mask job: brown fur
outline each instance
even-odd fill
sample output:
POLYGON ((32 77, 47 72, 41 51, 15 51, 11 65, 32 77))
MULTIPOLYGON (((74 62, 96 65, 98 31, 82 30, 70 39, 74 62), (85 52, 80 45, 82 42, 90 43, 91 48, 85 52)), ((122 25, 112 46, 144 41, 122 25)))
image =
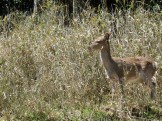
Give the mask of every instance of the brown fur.
POLYGON ((108 39, 109 40, 110 33, 105 33, 104 35, 100 37, 90 44, 88 48, 89 48, 90 51, 96 50, 100 50, 101 54, 101 60, 105 69, 107 76, 112 80, 118 80, 121 85, 122 92, 124 93, 123 86, 124 86, 124 82, 140 82, 147 85, 151 88, 151 98, 155 98, 156 81, 154 75, 156 71, 156 62, 153 61, 153 60, 143 57, 131 57, 123 58, 111 57, 110 46, 108 39))

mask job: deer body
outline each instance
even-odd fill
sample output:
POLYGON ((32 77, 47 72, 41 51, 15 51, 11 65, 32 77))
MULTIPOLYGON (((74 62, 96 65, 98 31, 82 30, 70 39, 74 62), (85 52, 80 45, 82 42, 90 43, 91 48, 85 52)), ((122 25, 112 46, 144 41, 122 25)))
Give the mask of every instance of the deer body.
POLYGON ((130 82, 134 80, 135 79, 139 81, 148 85, 150 85, 150 83, 149 78, 150 79, 154 76, 156 69, 156 63, 151 60, 147 59, 143 57, 129 57, 127 58, 114 58, 115 62, 118 63, 118 67, 121 68, 122 68, 122 72, 123 72, 126 79, 125 80, 126 82, 130 82))
POLYGON ((118 80, 121 86, 122 93, 124 93, 124 83, 127 82, 140 82, 147 85, 151 88, 151 98, 155 98, 155 93, 156 83, 154 77, 154 76, 156 69, 156 63, 153 61, 144 57, 134 57, 120 58, 112 57, 111 54, 110 49, 109 38, 110 34, 108 33, 104 34, 106 35, 100 37, 93 42, 89 45, 89 49, 90 51, 95 50, 100 50, 100 54, 101 60, 105 69, 107 75, 109 79, 113 80, 113 82, 118 80))

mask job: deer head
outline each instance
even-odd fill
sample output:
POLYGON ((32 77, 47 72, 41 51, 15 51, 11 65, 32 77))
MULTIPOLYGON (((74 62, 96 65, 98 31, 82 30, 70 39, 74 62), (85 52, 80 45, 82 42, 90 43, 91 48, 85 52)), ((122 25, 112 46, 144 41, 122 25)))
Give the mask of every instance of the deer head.
POLYGON ((107 44, 110 36, 110 33, 106 32, 104 35, 99 37, 100 38, 95 39, 95 41, 91 43, 90 44, 88 47, 88 48, 90 51, 94 50, 98 50, 102 49, 103 46, 107 44))

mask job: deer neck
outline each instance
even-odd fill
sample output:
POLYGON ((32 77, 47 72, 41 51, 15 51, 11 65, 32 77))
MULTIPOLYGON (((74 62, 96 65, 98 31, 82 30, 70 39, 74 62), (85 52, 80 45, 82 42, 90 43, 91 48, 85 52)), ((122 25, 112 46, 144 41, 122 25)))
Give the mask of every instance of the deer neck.
POLYGON ((108 74, 109 76, 112 70, 114 61, 113 60, 111 56, 110 51, 107 47, 103 47, 101 50, 100 57, 101 57, 101 61, 103 64, 103 65, 105 68, 108 74))
POLYGON ((100 57, 101 55, 101 60, 103 64, 105 67, 105 68, 109 68, 113 63, 113 60, 111 56, 110 50, 109 43, 108 43, 104 45, 101 50, 100 57))

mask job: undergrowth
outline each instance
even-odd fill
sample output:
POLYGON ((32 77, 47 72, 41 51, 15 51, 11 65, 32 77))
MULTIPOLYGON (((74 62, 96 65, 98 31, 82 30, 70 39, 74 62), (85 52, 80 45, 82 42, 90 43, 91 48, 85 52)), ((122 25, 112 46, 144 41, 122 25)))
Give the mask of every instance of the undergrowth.
MULTIPOLYGON (((73 120, 71 121, 87 120, 162 120, 162 93, 161 89, 162 73, 162 28, 162 14, 160 13, 147 11, 142 8, 138 8, 133 14, 129 9, 123 17, 121 10, 113 14, 111 14, 103 10, 96 12, 92 9, 84 10, 80 15, 76 15, 67 27, 64 23, 66 15, 60 6, 54 5, 35 18, 28 16, 24 17, 23 15, 15 13, 17 18, 22 18, 18 23, 16 17, 10 18, 14 26, 13 30, 4 29, 0 36, 0 109, 0 120, 9 120, 36 121, 45 120, 49 121, 60 120, 73 120), (158 63, 157 86, 157 97, 155 101, 150 100, 149 89, 140 84, 126 85, 124 89, 127 93, 125 102, 122 101, 120 90, 116 90, 114 99, 111 98, 111 83, 106 80, 103 68, 100 63, 98 53, 91 56, 87 49, 88 44, 103 33, 108 31, 113 33, 110 38, 112 55, 117 57, 140 56, 151 57, 158 63), (116 22, 116 27, 114 27, 114 22, 116 22)), ((3 29, 4 24, 1 24, 3 29)), ((5 23, 4 19, 2 22, 5 23)))

